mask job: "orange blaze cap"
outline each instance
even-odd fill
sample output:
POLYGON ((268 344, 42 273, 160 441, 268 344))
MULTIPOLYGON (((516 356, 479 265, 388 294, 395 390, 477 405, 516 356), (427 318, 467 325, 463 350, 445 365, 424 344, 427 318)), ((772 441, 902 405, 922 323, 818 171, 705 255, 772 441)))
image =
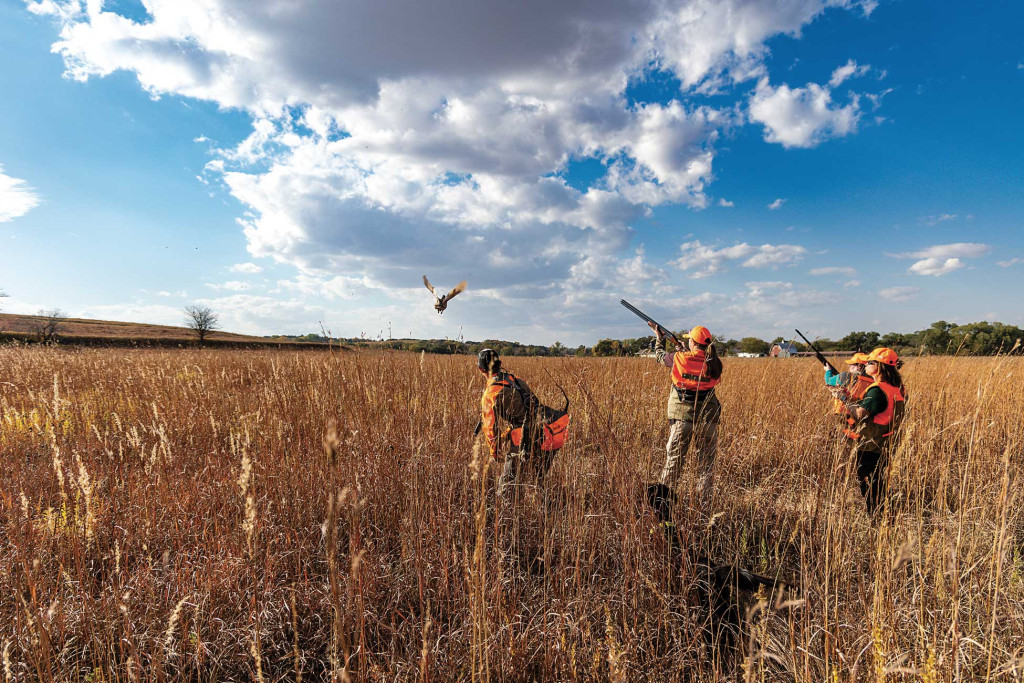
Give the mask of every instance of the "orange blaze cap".
POLYGON ((858 364, 862 365, 866 363, 869 359, 869 355, 861 352, 858 352, 844 362, 849 365, 858 364))
POLYGON ((692 328, 688 336, 697 343, 704 345, 709 344, 712 340, 712 336, 709 330, 703 326, 699 325, 692 328))
POLYGON ((897 365, 898 359, 896 352, 889 348, 881 347, 873 350, 869 356, 869 360, 893 366, 897 365))

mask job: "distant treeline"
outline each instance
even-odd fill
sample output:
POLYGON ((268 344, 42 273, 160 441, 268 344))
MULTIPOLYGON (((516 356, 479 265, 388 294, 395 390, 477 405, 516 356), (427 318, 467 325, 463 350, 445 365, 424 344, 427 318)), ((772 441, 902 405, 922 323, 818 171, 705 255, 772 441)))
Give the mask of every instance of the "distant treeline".
MULTIPOLYGON (((938 321, 926 329, 911 333, 880 333, 872 331, 851 332, 837 341, 825 338, 814 340, 815 346, 824 351, 867 351, 880 346, 892 348, 901 354, 920 355, 993 355, 999 353, 1020 353, 1024 332, 1021 328, 1000 323, 978 322, 962 325, 938 321)), ((481 341, 429 340, 396 339, 392 340, 335 339, 331 341, 354 347, 391 349, 438 354, 477 354, 481 348, 492 348, 503 356, 624 356, 635 355, 654 349, 654 336, 623 339, 602 339, 592 346, 568 347, 556 341, 552 346, 530 345, 495 339, 481 341)), ((808 350, 805 344, 778 337, 770 341, 755 337, 721 340, 718 348, 723 355, 750 354, 768 354, 773 344, 792 342, 798 351, 808 350)), ((328 337, 309 333, 301 336, 280 336, 273 339, 310 342, 328 342, 328 337)))

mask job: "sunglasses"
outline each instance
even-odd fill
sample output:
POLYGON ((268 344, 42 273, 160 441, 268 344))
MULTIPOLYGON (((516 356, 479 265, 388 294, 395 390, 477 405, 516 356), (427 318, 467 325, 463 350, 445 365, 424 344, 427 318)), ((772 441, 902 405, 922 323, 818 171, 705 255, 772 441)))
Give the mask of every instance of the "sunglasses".
POLYGON ((870 360, 865 362, 865 365, 872 364, 877 365, 878 363, 878 361, 870 360))

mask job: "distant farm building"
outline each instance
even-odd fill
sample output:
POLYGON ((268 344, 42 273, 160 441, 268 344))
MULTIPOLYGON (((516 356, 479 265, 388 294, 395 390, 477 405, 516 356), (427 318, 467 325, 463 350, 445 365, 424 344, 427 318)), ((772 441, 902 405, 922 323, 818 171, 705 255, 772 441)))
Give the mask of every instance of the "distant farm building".
POLYGON ((769 356, 783 358, 794 356, 799 352, 795 344, 788 342, 781 342, 772 346, 769 352, 769 356))

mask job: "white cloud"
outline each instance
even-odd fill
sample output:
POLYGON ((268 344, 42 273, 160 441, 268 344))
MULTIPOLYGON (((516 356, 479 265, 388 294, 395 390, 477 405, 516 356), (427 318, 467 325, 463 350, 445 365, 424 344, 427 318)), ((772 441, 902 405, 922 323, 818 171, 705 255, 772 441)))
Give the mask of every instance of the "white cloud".
POLYGON ((884 299, 895 302, 905 302, 917 297, 921 291, 920 288, 911 286, 900 286, 879 290, 878 294, 884 299))
POLYGON ((263 268, 251 262, 236 264, 229 267, 229 271, 234 273, 253 274, 257 274, 262 272, 263 268))
POLYGON ((759 306, 763 309, 770 309, 775 307, 796 308, 807 306, 821 306, 838 301, 840 297, 833 293, 819 290, 800 288, 789 282, 770 281, 766 282, 746 282, 748 303, 759 306))
POLYGON ((773 201, 766 206, 770 210, 778 210, 783 206, 787 199, 782 198, 778 198, 773 201))
POLYGON ((776 245, 766 244, 755 246, 744 243, 721 248, 703 244, 699 240, 683 243, 680 247, 680 256, 669 264, 688 273, 690 278, 704 278, 724 271, 728 262, 742 260, 741 266, 755 268, 795 264, 805 256, 806 249, 798 245, 776 245))
POLYGON ((184 290, 180 290, 178 291, 160 291, 156 292, 157 296, 164 298, 184 298, 188 296, 187 292, 184 290))
POLYGON ((765 141, 780 143, 785 147, 811 148, 831 137, 841 137, 856 131, 860 115, 859 96, 852 93, 849 103, 840 107, 833 102, 830 89, 811 82, 802 88, 791 88, 785 84, 773 88, 766 77, 760 80, 749 102, 749 111, 751 120, 765 125, 765 141))
POLYGON ((763 267, 795 264, 802 259, 806 252, 806 248, 796 245, 774 245, 767 244, 757 247, 755 252, 748 259, 741 264, 745 267, 763 267))
POLYGON ((40 204, 40 199, 34 190, 23 180, 5 175, 3 165, 0 163, 0 223, 8 222, 23 215, 40 204))
POLYGON ((849 267, 822 267, 809 270, 810 275, 818 276, 829 275, 839 275, 852 276, 857 273, 856 269, 849 267))
POLYGON ((375 289, 374 285, 361 278, 352 278, 343 276, 325 277, 301 273, 291 280, 280 280, 276 283, 280 289, 298 292, 308 296, 319 296, 328 300, 339 299, 355 299, 369 289, 375 289))
POLYGON ((1011 259, 997 262, 998 266, 1005 268, 1024 262, 1024 258, 1016 257, 1011 259))
POLYGON ((966 267, 963 259, 970 258, 977 258, 985 255, 992 249, 989 245, 978 243, 951 243, 953 244, 936 245, 917 251, 894 255, 900 258, 913 258, 920 259, 910 266, 909 271, 916 274, 928 276, 941 276, 966 267))
MULTIPOLYGON (((720 131, 744 124, 742 112, 684 104, 692 92, 723 92, 766 75, 767 40, 779 35, 794 36, 831 6, 869 14, 875 4, 867 0, 682 0, 671 4, 653 0, 578 0, 514 3, 397 0, 387 3, 323 0, 146 0, 147 22, 134 23, 98 0, 42 0, 27 3, 31 11, 56 17, 62 29, 53 49, 63 57, 68 77, 81 80, 127 70, 151 96, 176 95, 246 110, 253 118, 252 134, 234 149, 216 150, 202 177, 221 182, 246 208, 241 221, 251 255, 296 267, 300 274, 327 283, 336 273, 375 284, 362 291, 394 301, 418 287, 423 270, 473 274, 477 296, 495 296, 511 307, 523 301, 523 319, 531 320, 545 300, 600 306, 575 292, 577 272, 631 273, 638 283, 637 254, 629 251, 633 223, 663 203, 705 208, 720 131), (624 94, 629 80, 653 68, 672 72, 684 84, 678 100, 630 107, 624 94), (579 190, 558 177, 572 158, 602 160, 607 174, 579 190)), ((843 110, 826 102, 827 119, 797 143, 843 133, 843 110)), ((784 263, 800 255, 783 251, 748 254, 751 265, 784 263)), ((779 93, 764 82, 762 109, 769 115, 780 106, 779 93)), ((799 107, 814 104, 798 90, 792 92, 799 107)))
POLYGON ((909 271, 920 275, 931 276, 941 276, 962 268, 966 265, 958 258, 949 258, 945 259, 937 258, 928 258, 916 262, 910 266, 909 271))
POLYGON ((734 207, 735 205, 733 201, 730 201, 723 198, 720 198, 718 202, 718 206, 728 208, 734 207))
POLYGON ((730 330, 729 335, 742 336, 753 334, 760 336, 775 336, 764 331, 775 330, 784 334, 793 335, 792 328, 804 326, 817 309, 823 310, 842 302, 843 295, 835 293, 798 286, 791 282, 778 281, 745 282, 743 289, 728 297, 711 310, 715 325, 730 330))
POLYGON ((851 59, 846 64, 835 69, 833 72, 828 85, 832 88, 837 87, 851 77, 859 77, 867 74, 870 70, 870 65, 858 65, 855 61, 851 59))
POLYGON ((990 245, 979 243, 950 243, 952 244, 935 245, 918 251, 902 254, 903 257, 924 258, 977 258, 986 255, 991 249, 990 245))
POLYGON ((957 218, 957 214, 951 214, 946 213, 938 215, 926 216, 919 219, 923 224, 930 226, 934 226, 939 223, 957 218))
POLYGON ((206 286, 214 290, 237 291, 235 292, 245 291, 251 289, 252 285, 249 283, 238 281, 229 281, 222 283, 206 283, 206 286))

